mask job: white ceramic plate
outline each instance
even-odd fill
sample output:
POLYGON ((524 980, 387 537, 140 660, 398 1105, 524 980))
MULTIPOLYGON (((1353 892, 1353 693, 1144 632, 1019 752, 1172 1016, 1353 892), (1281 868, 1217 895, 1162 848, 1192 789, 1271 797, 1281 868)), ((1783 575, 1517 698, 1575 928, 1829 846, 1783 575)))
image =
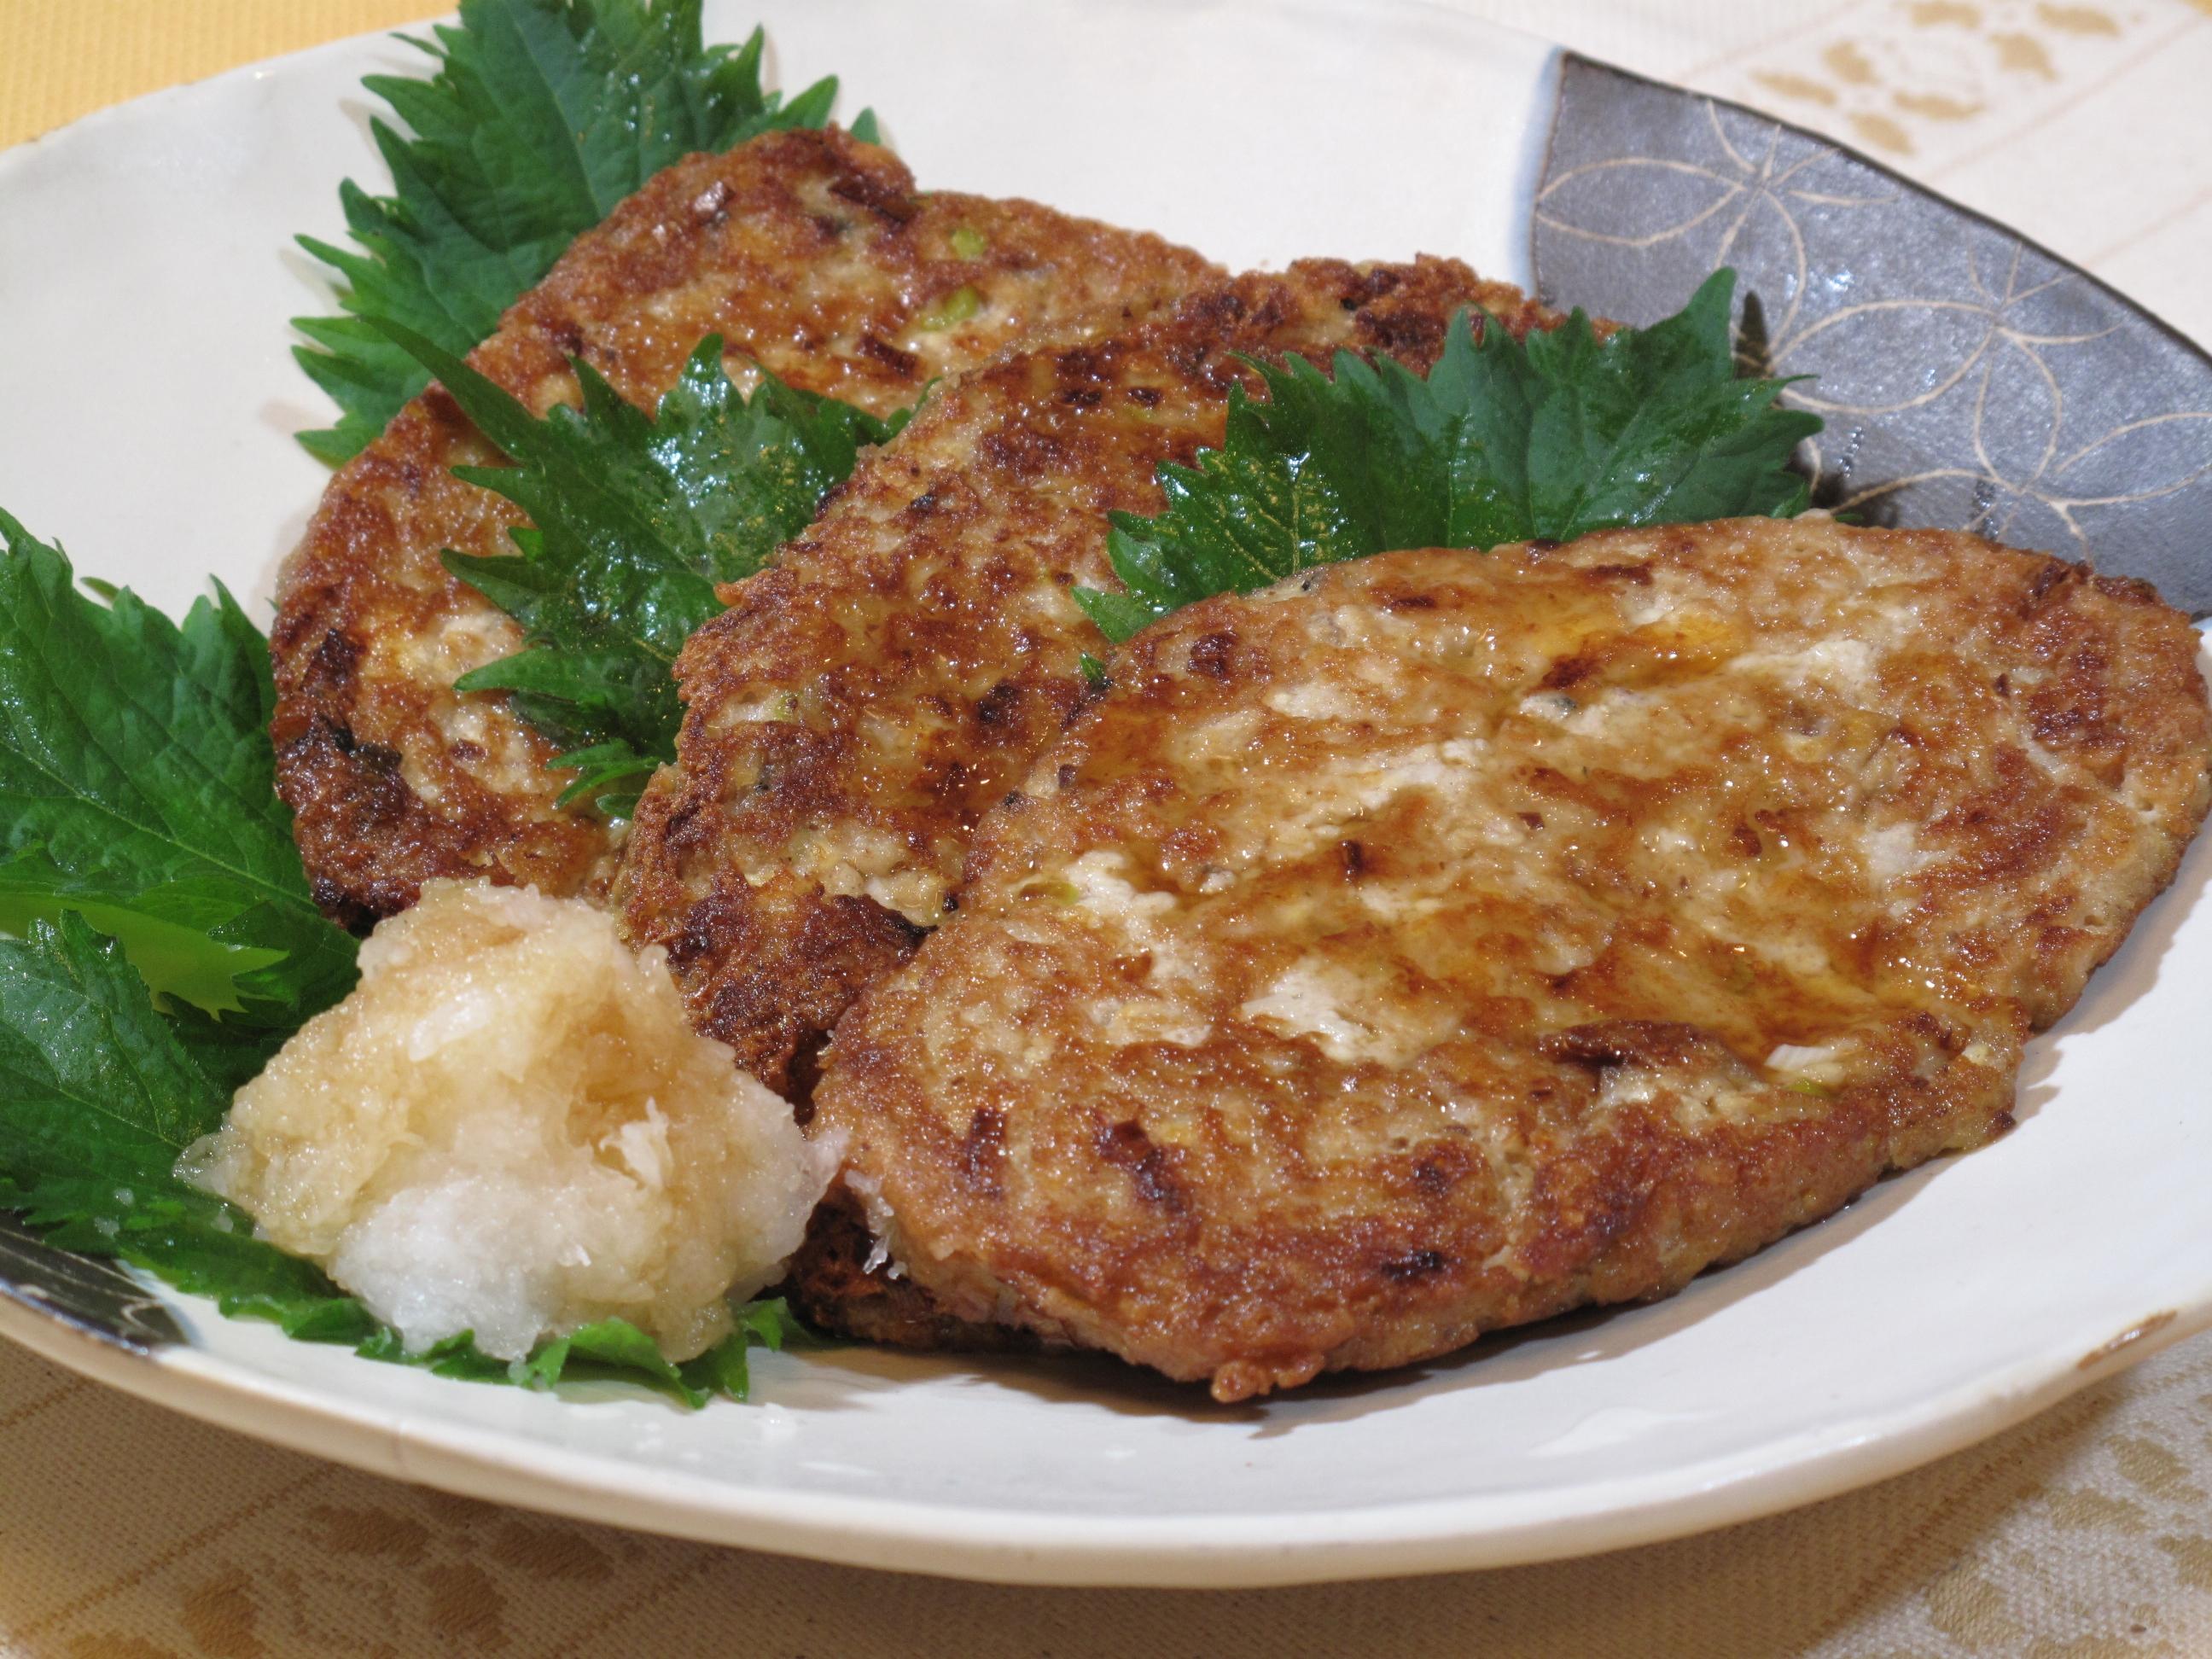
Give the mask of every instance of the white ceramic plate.
MULTIPOLYGON (((2212 1319, 2212 1118, 2204 1103, 2204 988, 2212 981, 2211 844, 2202 845, 2057 1036, 2031 1049, 2015 1133, 1989 1150, 1886 1183, 1842 1215, 1655 1307, 1574 1318, 1491 1342, 1455 1360, 1232 1410, 1103 1362, 1000 1363, 844 1350, 759 1359, 755 1403, 689 1413, 619 1390, 532 1396, 369 1364, 167 1296, 192 1340, 143 1358, 0 1299, 0 1332, 93 1376, 210 1420, 368 1469, 587 1518, 858 1564, 1019 1581, 1225 1585, 1443 1570, 1597 1551, 1755 1516, 1891 1474, 1987 1434, 2212 1319)), ((1322 252, 1383 258, 1434 250, 1525 282, 1532 119, 1548 105, 1549 48, 1423 7, 1080 0, 760 0, 708 8, 719 39, 766 21, 787 86, 838 72, 851 110, 872 101, 924 185, 1019 195, 1165 232, 1236 266, 1322 252)), ((177 607, 213 573, 263 596, 325 479, 288 435, 326 412, 288 357, 287 316, 326 307, 292 232, 337 233, 337 180, 381 178, 365 133, 362 74, 417 66, 404 47, 374 39, 339 45, 112 111, 0 158, 0 501, 93 572, 177 607)))

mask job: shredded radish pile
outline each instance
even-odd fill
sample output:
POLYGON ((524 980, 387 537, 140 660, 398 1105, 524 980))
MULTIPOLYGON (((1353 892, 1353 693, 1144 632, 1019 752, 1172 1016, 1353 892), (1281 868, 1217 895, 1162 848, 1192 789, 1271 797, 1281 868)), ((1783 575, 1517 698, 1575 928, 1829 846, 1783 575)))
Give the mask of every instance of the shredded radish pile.
POLYGON ((647 1330, 672 1359, 702 1352, 731 1328, 727 1300, 769 1283, 797 1246, 836 1162, 829 1149, 809 1146, 784 1102, 735 1066, 729 1049, 692 1031, 659 951, 633 954, 601 910, 526 890, 434 881, 414 908, 382 924, 361 951, 362 984, 340 1005, 308 1023, 237 1097, 225 1127, 187 1152, 183 1172, 252 1213, 264 1236, 285 1250, 313 1259, 417 1350, 465 1329, 488 1355, 517 1358, 544 1339, 618 1315, 647 1330))

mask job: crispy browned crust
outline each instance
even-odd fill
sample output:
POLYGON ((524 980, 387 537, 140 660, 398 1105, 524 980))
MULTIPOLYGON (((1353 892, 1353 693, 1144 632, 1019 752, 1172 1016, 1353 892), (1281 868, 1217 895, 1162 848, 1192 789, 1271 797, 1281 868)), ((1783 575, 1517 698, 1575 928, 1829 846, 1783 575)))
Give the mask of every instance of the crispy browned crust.
POLYGON ((1581 1304, 1657 1297, 1832 1211, 1887 1170, 1979 1144, 2007 1127, 2024 1038, 2063 1013, 2172 872, 2207 809, 2212 732, 2192 629, 2146 587, 1954 533, 1859 531, 1812 519, 1606 533, 1564 548, 1390 554, 1186 610, 1139 636, 1114 664, 1115 684, 979 829, 956 916, 840 1026, 813 1098, 820 1129, 848 1137, 848 1178, 912 1280, 950 1315, 1014 1319, 1242 1399, 1337 1368, 1397 1365, 1581 1304))
POLYGON ((811 1218, 805 1239, 781 1290, 803 1319, 821 1331, 854 1340, 918 1350, 956 1349, 969 1352, 1030 1352, 1055 1344, 1031 1326, 1009 1322, 970 1322, 946 1314, 931 1297, 902 1276, 893 1276, 857 1198, 842 1187, 835 1188, 811 1218))
MULTIPOLYGON (((719 331, 740 385, 757 362, 792 384, 884 413, 913 403, 925 384, 1021 343, 1119 326, 1220 276, 1203 258, 1154 238, 1073 219, 1028 203, 921 192, 890 154, 834 131, 769 134, 724 155, 696 155, 665 170, 582 238, 470 359, 478 370, 538 410, 576 396, 569 359, 581 356, 633 402, 650 407, 703 337, 719 331), (968 287, 981 302, 965 320, 943 326, 946 301, 968 287), (981 237, 981 252, 954 247, 955 232, 981 237)), ((452 682, 467 670, 520 648, 520 634, 501 613, 442 570, 440 550, 506 554, 514 510, 489 492, 453 478, 449 468, 498 460, 441 389, 432 388, 336 477, 282 580, 272 648, 280 702, 273 727, 280 781, 318 896, 332 915, 358 923, 406 907, 425 878, 480 875, 569 894, 605 878, 611 849, 604 825, 552 805, 570 775, 544 770, 554 751, 493 695, 456 697, 452 682)))
POLYGON ((1339 348, 1385 351, 1425 368, 1457 310, 1481 306, 1519 334, 1557 320, 1513 288, 1482 281, 1457 262, 1425 258, 1409 266, 1304 262, 1279 276, 1249 276, 1114 337, 1012 356, 941 389, 901 438, 869 458, 777 567, 725 591, 732 609, 696 634, 678 665, 688 709, 675 768, 665 769, 639 807, 622 874, 627 924, 635 942, 663 944, 700 1024, 773 1087, 803 1089, 811 1056, 855 995, 899 964, 947 910, 970 829, 1060 732, 1084 697, 1080 656, 1106 645, 1070 596, 1073 586, 1115 586, 1105 551, 1109 513, 1158 511, 1158 466, 1221 441, 1230 387, 1249 374, 1235 354, 1325 356, 1339 348))

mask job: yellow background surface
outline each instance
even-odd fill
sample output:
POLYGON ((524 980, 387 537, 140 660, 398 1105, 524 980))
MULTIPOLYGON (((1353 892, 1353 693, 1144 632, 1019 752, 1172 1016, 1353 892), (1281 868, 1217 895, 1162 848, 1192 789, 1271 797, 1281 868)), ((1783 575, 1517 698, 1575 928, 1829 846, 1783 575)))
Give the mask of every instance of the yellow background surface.
POLYGON ((343 36, 414 22, 441 9, 421 0, 0 0, 0 147, 27 140, 106 104, 343 36))

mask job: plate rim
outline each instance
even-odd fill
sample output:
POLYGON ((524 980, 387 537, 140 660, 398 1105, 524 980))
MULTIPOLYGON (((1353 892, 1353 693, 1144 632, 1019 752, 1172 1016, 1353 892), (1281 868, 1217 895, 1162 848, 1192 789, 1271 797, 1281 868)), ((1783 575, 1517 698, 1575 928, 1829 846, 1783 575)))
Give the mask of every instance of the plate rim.
MULTIPOLYGON (((2212 1291, 2201 1299, 2142 1317, 2075 1362, 2037 1357, 1870 1419, 1857 1419, 1743 1471, 1716 1459, 1705 1480, 1679 1468, 1631 1483, 1626 1502, 1599 1483, 1547 1491, 1545 1516, 1480 1515, 1511 1505, 1512 1496, 1486 1495, 1288 1515, 1215 1512, 1168 1517, 1075 1516, 769 1489, 627 1462, 503 1431, 443 1423, 275 1378, 190 1344, 149 1352, 124 1347, 14 1301, 0 1297, 0 1336, 89 1379, 220 1429, 372 1474, 587 1522, 848 1566, 1011 1585, 1175 1589, 1249 1589, 1463 1571, 1570 1559, 1704 1533, 1808 1505, 1896 1476, 1990 1437, 2212 1326, 2212 1291), (1638 1486, 1679 1489, 1635 1496, 1638 1486), (1256 1523, 1271 1535, 1237 1536, 1256 1523)), ((161 1287, 166 1301, 217 1317, 210 1303, 161 1287)))

